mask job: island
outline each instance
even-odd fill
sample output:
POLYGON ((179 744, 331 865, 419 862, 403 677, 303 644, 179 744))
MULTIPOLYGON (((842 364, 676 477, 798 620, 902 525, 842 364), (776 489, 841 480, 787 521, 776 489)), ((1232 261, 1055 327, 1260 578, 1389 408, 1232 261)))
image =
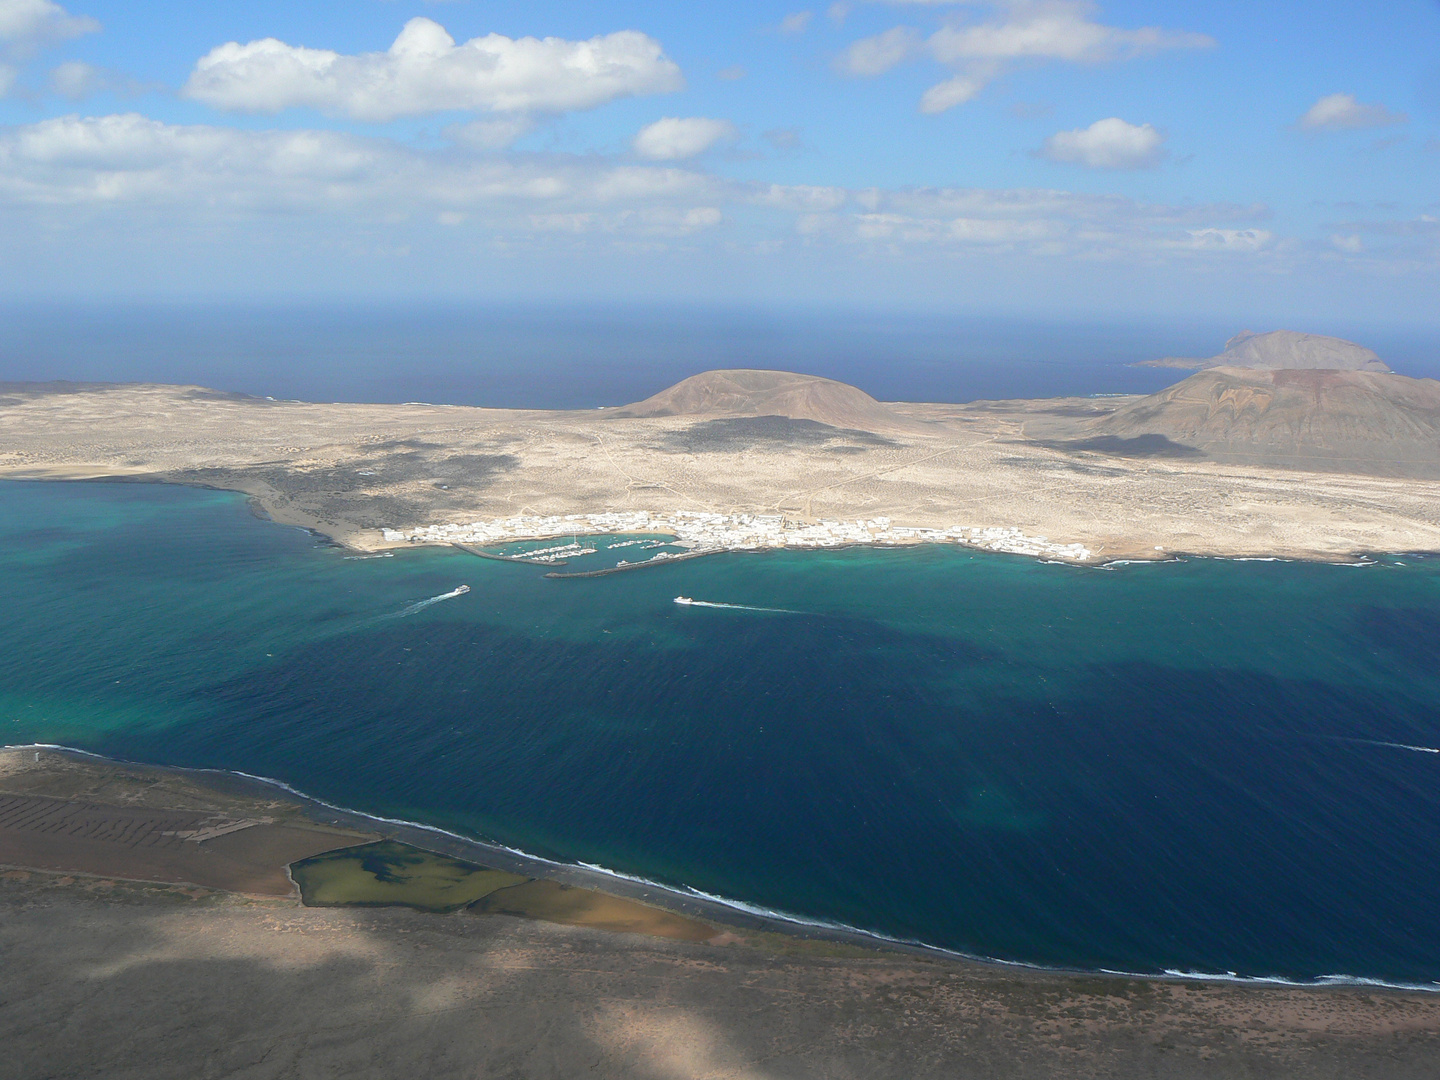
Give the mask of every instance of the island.
POLYGON ((488 544, 590 533, 663 532, 695 551, 939 542, 1078 563, 1168 558, 1176 554, 1348 561, 1366 553, 1440 550, 1440 382, 1394 374, 1365 349, 1315 335, 1251 335, 1194 374, 1157 394, 940 404, 880 402, 853 386, 809 375, 744 369, 704 372, 630 406, 576 411, 505 410, 418 403, 391 405, 279 401, 191 386, 56 383, 0 385, 0 478, 157 481, 240 490, 262 514, 368 553, 415 544, 488 544))

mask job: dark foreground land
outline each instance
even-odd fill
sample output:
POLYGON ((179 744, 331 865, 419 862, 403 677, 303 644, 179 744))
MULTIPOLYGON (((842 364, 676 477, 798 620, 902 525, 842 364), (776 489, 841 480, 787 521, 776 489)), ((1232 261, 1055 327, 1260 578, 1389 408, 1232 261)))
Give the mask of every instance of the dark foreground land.
MULTIPOLYGON (((467 911, 441 915, 399 908, 306 908, 261 873, 247 890, 52 869, 20 868, 12 858, 36 833, 15 818, 0 881, 0 1080, 64 1077, 635 1078, 658 1080, 820 1078, 1290 1077, 1347 1078, 1435 1077, 1440 1059, 1440 995, 1350 988, 1296 988, 1174 982, 1021 971, 813 941, 736 926, 706 941, 688 941, 467 911)), ((166 780, 111 765, 26 772, 12 750, 0 785, 72 840, 67 859, 83 863, 110 842, 139 848, 146 866, 206 867, 229 876, 297 849, 364 839, 318 829, 281 801, 262 806, 219 791, 209 808, 193 779, 166 780), (169 837, 136 844, 133 823, 165 802, 181 804, 160 834, 212 830, 208 840, 169 837), (220 835, 213 831, 261 811, 271 821, 220 835), (41 797, 85 807, 85 827, 41 797)))

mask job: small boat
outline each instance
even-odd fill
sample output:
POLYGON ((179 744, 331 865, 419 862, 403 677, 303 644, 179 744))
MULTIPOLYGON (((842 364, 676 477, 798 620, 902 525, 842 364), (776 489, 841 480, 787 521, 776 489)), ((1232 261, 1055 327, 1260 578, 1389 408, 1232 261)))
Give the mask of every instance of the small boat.
POLYGON ((462 584, 454 590, 454 595, 459 595, 468 593, 471 591, 470 586, 462 584))
POLYGON ((691 598, 684 596, 677 596, 673 602, 682 605, 692 605, 696 602, 691 598))

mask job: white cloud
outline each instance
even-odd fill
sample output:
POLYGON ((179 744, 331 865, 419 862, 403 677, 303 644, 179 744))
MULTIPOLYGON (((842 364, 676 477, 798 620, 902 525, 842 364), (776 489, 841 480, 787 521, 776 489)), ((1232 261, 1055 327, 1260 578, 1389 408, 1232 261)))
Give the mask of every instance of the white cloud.
POLYGON ((847 74, 864 77, 880 75, 919 52, 923 46, 923 39, 916 29, 901 26, 890 29, 881 34, 853 42, 837 59, 837 68, 847 74))
POLYGON ((761 133, 762 139, 775 150, 784 151, 797 149, 802 145, 802 141, 800 129, 794 127, 769 129, 761 133))
POLYGON ((330 131, 246 131, 223 127, 169 125, 133 113, 96 117, 66 116, 0 131, 0 202, 29 205, 151 205, 208 212, 388 213, 418 207, 456 211, 512 204, 595 207, 631 203, 688 207, 714 204, 725 185, 705 175, 669 167, 620 165, 583 158, 469 156, 452 150, 422 151, 392 142, 330 131))
POLYGON ((423 17, 410 20, 387 52, 351 55, 290 45, 274 39, 220 45, 199 60, 183 90, 185 95, 222 109, 271 113, 293 107, 309 107, 370 122, 452 110, 512 112, 561 112, 595 107, 622 97, 676 91, 685 85, 679 67, 667 58, 658 42, 638 31, 622 31, 581 41, 530 37, 515 39, 494 33, 457 45, 441 25, 423 17))
POLYGON ((967 102, 980 93, 988 81, 988 76, 980 73, 957 75, 926 90, 920 101, 920 112, 933 115, 967 102))
POLYGON ((643 128, 636 136, 633 142, 634 151, 643 158, 660 161, 679 160, 696 156, 720 142, 733 140, 739 136, 735 125, 728 120, 707 118, 678 118, 666 117, 643 128))
POLYGON ((782 34, 797 35, 805 31, 813 18, 813 11, 806 10, 786 15, 779 24, 779 30, 782 34))
POLYGON ((90 95, 100 86, 102 79, 100 71, 91 65, 77 60, 61 64, 52 70, 49 81, 51 89, 61 96, 71 100, 76 100, 90 95))
POLYGON ((1126 257, 1162 259, 1255 255, 1273 246, 1274 235, 1258 228, 1234 227, 1269 214, 1263 206, 1202 205, 1181 207, 1141 204, 1119 196, 1095 196, 1048 189, 912 189, 891 191, 873 189, 851 193, 850 205, 804 213, 796 226, 807 239, 856 244, 896 252, 914 248, 997 253, 1012 252, 1046 257, 1087 259, 1126 257))
POLYGON ((98 67, 79 61, 68 61, 58 65, 50 72, 48 83, 50 91, 73 102, 103 92, 134 96, 150 91, 159 90, 164 91, 164 87, 146 83, 118 72, 98 67))
POLYGON ((626 210, 610 213, 567 213, 530 215, 529 224, 535 232, 580 234, 591 233, 614 234, 622 233, 648 237, 685 237, 718 226, 724 219, 723 213, 716 207, 697 207, 683 210, 662 207, 642 210, 626 210))
POLYGON ((1363 252, 1364 246, 1362 238, 1357 234, 1344 235, 1340 234, 1335 234, 1330 237, 1331 245, 1342 252, 1356 254, 1363 252))
POLYGON ((20 66, 42 48, 71 38, 100 30, 100 24, 92 18, 72 15, 59 5, 47 0, 0 0, 0 97, 4 97, 12 89, 20 74, 20 66))
POLYGON ((535 128, 535 122, 527 115, 520 114, 485 118, 447 127, 444 131, 445 136, 461 145, 480 150, 496 150, 508 147, 535 128))
POLYGON ((15 50, 30 50, 100 30, 100 24, 92 18, 84 16, 73 16, 62 7, 48 0, 0 0, 0 42, 15 50))
POLYGON ((785 185, 771 184, 753 192, 750 199, 759 205, 796 212, 812 213, 822 211, 829 212, 841 209, 851 199, 851 193, 842 188, 810 185, 785 185))
MULTIPOLYGON (((1128 29, 1104 25, 1091 19, 1095 6, 1087 0, 990 0, 991 16, 976 22, 952 15, 927 39, 909 27, 898 27, 852 43, 836 62, 840 70, 853 75, 870 76, 881 74, 904 60, 922 54, 952 69, 955 75, 926 92, 921 109, 933 114, 966 102, 1015 63, 1052 61, 1093 64, 1123 60, 1167 50, 1214 46, 1213 38, 1197 33, 1168 31, 1155 27, 1128 29)), ((926 0, 909 0, 918 5, 926 0)))
POLYGON ((1014 0, 1001 5, 995 17, 982 23, 945 25, 929 39, 929 50, 942 63, 976 60, 1010 60, 1023 59, 1058 60, 1079 63, 1103 63, 1179 48, 1209 47, 1215 43, 1207 36, 1195 33, 1166 31, 1153 26, 1130 30, 1103 25, 1089 19, 1095 5, 1077 0, 1014 0))
POLYGON ((1405 122, 1409 118, 1403 113, 1392 112, 1381 104, 1360 103, 1352 94, 1336 93, 1321 98, 1315 102, 1299 121, 1300 127, 1309 130, 1328 130, 1370 128, 1405 122))
POLYGON ((1152 167, 1160 162, 1166 154, 1164 146, 1165 136, 1150 124, 1134 125, 1113 117, 1097 121, 1087 128, 1059 132, 1046 139, 1041 154, 1054 161, 1085 165, 1092 168, 1113 169, 1138 169, 1152 167))
POLYGON ((1261 250, 1271 245, 1275 238, 1273 233, 1260 229, 1234 229, 1209 228, 1189 231, 1189 246, 1199 250, 1252 252, 1261 250))
POLYGON ((1012 252, 1034 257, 1183 259, 1260 257, 1276 245, 1274 235, 1256 226, 1268 214, 1263 206, 1147 205, 1125 198, 1043 189, 866 189, 739 182, 680 166, 627 163, 594 155, 472 153, 462 144, 434 149, 411 148, 391 140, 333 131, 254 131, 203 125, 170 125, 134 113, 96 117, 67 116, 0 130, 0 213, 19 213, 25 221, 84 222, 102 232, 108 220, 128 236, 146 220, 174 227, 232 221, 256 237, 288 235, 297 222, 344 237, 361 225, 405 239, 406 222, 429 222, 485 233, 493 237, 590 236, 615 243, 699 236, 727 222, 726 241, 748 245, 858 245, 882 252, 1012 252))

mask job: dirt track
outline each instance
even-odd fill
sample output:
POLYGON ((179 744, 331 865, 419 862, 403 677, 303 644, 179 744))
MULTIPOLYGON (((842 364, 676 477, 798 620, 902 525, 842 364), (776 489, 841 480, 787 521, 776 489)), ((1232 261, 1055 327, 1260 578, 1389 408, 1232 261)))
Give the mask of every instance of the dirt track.
POLYGON ((250 894, 290 897, 295 888, 283 869, 291 862, 357 841, 356 837, 274 824, 271 820, 201 812, 117 806, 44 797, 0 795, 0 864, 58 870, 82 870, 89 873, 165 882, 178 882, 250 894))

